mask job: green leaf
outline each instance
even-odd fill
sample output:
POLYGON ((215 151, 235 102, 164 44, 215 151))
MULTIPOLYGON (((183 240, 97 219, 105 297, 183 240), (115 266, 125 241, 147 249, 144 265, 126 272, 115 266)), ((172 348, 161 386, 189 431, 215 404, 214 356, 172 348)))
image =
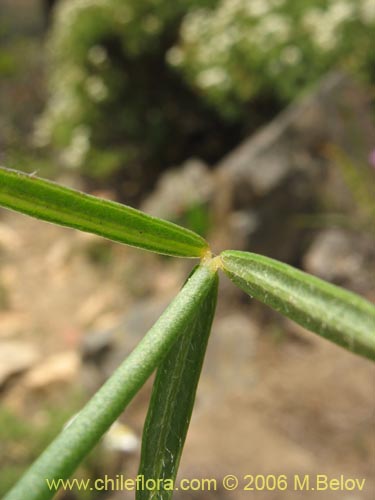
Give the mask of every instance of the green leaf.
POLYGON ((115 241, 163 254, 184 257, 203 257, 208 250, 208 244, 202 237, 191 231, 170 222, 153 217, 128 206, 91 196, 27 174, 12 170, 0 168, 0 205, 5 207, 46 221, 96 234, 115 241))
POLYGON ((136 500, 167 500, 172 498, 174 481, 176 476, 193 408, 197 388, 209 336, 216 305, 218 280, 212 281, 211 288, 201 303, 193 321, 186 325, 186 330, 172 347, 158 369, 152 392, 151 400, 143 432, 142 452, 139 473, 145 479, 160 480, 159 488, 154 491, 138 490, 136 494, 136 500))
POLYGON ((217 281, 216 272, 207 266, 199 266, 177 296, 139 344, 75 418, 70 425, 63 430, 14 487, 6 496, 4 500, 47 500, 53 497, 56 492, 48 487, 46 479, 50 481, 68 478, 105 432, 121 413, 169 351, 180 335, 187 331, 201 310, 201 303, 206 301, 217 281))
POLYGON ((357 295, 298 270, 288 265, 260 255, 237 251, 225 251, 220 255, 224 269, 234 283, 250 295, 261 301, 310 330, 332 341, 353 352, 375 360, 375 309, 374 305, 357 295))

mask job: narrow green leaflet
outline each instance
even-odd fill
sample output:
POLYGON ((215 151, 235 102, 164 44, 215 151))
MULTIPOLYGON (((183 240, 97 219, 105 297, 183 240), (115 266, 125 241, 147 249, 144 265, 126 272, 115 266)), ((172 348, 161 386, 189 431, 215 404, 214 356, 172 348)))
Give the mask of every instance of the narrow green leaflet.
POLYGON ((310 330, 340 345, 353 352, 375 360, 375 306, 359 296, 296 269, 290 266, 266 257, 251 253, 236 251, 225 251, 220 255, 224 269, 234 283, 250 295, 261 301, 310 330))
POLYGON ((145 481, 150 480, 159 481, 155 490, 138 490, 136 494, 136 500, 167 500, 173 497, 173 487, 190 421, 196 393, 216 305, 218 280, 212 281, 211 288, 200 304, 194 319, 187 325, 184 332, 175 343, 158 369, 152 392, 151 400, 144 428, 141 459, 139 474, 144 476, 145 481))
POLYGON ((117 418, 169 351, 180 336, 188 331, 191 324, 195 324, 197 315, 201 315, 201 304, 206 302, 212 295, 212 291, 216 286, 217 274, 207 266, 199 266, 173 301, 139 344, 75 418, 69 426, 63 430, 7 495, 3 500, 47 500, 53 497, 57 490, 49 487, 47 481, 66 479, 71 475, 81 461, 99 440, 104 433, 117 418))
POLYGON ((9 169, 0 168, 0 206, 8 208, 46 221, 96 234, 115 241, 163 254, 184 257, 202 257, 208 249, 208 244, 203 238, 191 231, 167 221, 152 217, 135 209, 121 204, 82 193, 33 176, 9 169))

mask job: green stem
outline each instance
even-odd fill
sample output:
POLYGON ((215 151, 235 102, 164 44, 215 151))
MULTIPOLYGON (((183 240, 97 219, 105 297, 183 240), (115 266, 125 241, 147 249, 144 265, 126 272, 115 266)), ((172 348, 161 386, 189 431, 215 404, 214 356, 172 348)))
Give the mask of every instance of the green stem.
POLYGON ((80 412, 68 427, 64 429, 7 495, 4 500, 48 500, 57 492, 49 490, 46 480, 67 479, 121 413, 168 352, 173 344, 189 323, 194 320, 201 303, 211 291, 216 279, 216 273, 207 266, 199 266, 178 295, 130 355, 80 412))
POLYGON ((136 494, 136 500, 168 500, 172 498, 173 490, 170 485, 175 480, 193 409, 196 393, 216 306, 218 278, 212 284, 211 292, 200 303, 199 310, 194 319, 188 323, 185 331, 174 344, 158 367, 154 383, 151 399, 143 432, 141 462, 138 474, 146 479, 161 481, 155 490, 137 489, 136 494))

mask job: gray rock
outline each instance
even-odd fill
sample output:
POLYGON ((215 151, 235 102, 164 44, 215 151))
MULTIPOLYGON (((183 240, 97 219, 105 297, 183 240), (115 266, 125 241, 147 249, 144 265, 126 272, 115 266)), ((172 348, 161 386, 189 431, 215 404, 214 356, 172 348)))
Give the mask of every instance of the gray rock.
POLYGON ((184 214, 190 208, 197 205, 206 205, 212 198, 214 190, 214 184, 213 177, 209 169, 202 161, 195 159, 190 159, 180 167, 168 171, 161 176, 154 191, 143 204, 141 208, 146 212, 158 217, 170 219, 177 218, 184 214))
POLYGON ((216 391, 229 393, 240 392, 252 385, 256 378, 254 360, 257 353, 259 335, 260 335, 259 327, 249 314, 236 310, 214 320, 213 325, 198 393, 198 402, 197 406, 199 411, 199 402, 205 401, 209 404, 216 391))
POLYGON ((26 373, 21 382, 22 386, 28 390, 42 390, 51 389, 56 386, 70 384, 77 380, 80 368, 80 358, 76 351, 72 350, 69 350, 51 355, 45 359, 26 373))
POLYGON ((305 255, 303 262, 304 266, 307 271, 324 279, 346 287, 363 294, 369 294, 373 287, 372 280, 368 277, 375 275, 375 247, 372 237, 361 235, 355 232, 344 229, 335 228, 321 231, 305 255))
POLYGON ((24 341, 3 340, 0 344, 0 387, 4 385, 10 378, 27 370, 34 366, 40 357, 37 348, 31 343, 24 341))
MULTIPOLYGON (((81 351, 83 358, 86 362, 86 367, 92 367, 97 375, 96 379, 100 383, 110 376, 113 372, 130 353, 156 321, 170 302, 167 298, 159 300, 155 298, 142 300, 132 306, 131 310, 113 328, 106 330, 89 332, 85 337, 81 346, 81 351)), ((94 379, 91 375, 95 372, 91 371, 90 379, 94 379)))
POLYGON ((236 190, 241 189, 242 193, 247 188, 250 194, 259 197, 267 195, 292 175, 302 173, 314 179, 319 172, 320 163, 316 161, 321 155, 321 147, 328 142, 339 144, 348 154, 354 154, 358 160, 358 135, 362 139, 360 159, 365 161, 372 145, 371 141, 374 133, 366 91, 344 74, 332 73, 310 95, 292 104, 273 121, 247 140, 229 155, 221 161, 218 168, 224 175, 231 178, 236 190))
POLYGON ((329 181, 329 191, 334 192, 339 189, 333 178, 329 177, 329 161, 326 154, 327 145, 335 145, 360 165, 362 160, 365 166, 374 133, 367 91, 348 77, 335 73, 330 75, 309 95, 291 105, 267 126, 246 140, 218 164, 216 175, 215 206, 218 211, 217 221, 223 227, 222 232, 231 237, 230 218, 224 216, 234 211, 249 212, 257 218, 257 226, 249 235, 241 234, 240 247, 294 263, 299 262, 304 250, 311 242, 311 231, 304 230, 296 221, 295 214, 313 214, 320 211, 323 189, 329 181))

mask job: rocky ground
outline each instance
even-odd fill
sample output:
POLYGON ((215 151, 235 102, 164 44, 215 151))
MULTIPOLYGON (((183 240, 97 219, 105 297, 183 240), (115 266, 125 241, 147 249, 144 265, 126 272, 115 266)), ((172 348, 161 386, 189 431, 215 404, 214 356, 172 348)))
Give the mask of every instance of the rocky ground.
MULTIPOLYGON (((193 264, 189 261, 158 257, 88 235, 46 224, 10 212, 0 211, 0 431, 4 445, 0 451, 0 487, 4 490, 23 468, 116 367, 148 329, 180 287, 193 264)), ((247 474, 305 474, 367 479, 363 491, 305 492, 255 492, 258 499, 319 498, 362 500, 373 498, 375 484, 372 474, 375 463, 374 400, 375 371, 372 364, 319 338, 247 298, 223 276, 215 321, 180 472, 181 478, 210 477, 220 479, 230 473, 242 478, 247 474)), ((207 233, 215 251, 230 247, 260 252, 284 260, 375 300, 375 290, 370 276, 375 270, 372 226, 374 177, 367 160, 371 147, 371 130, 366 92, 342 75, 330 75, 314 94, 295 104, 261 132, 244 143, 212 171, 196 159, 164 175, 152 195, 142 204, 145 210, 189 225, 207 233)), ((96 477, 119 473, 134 476, 139 458, 139 443, 150 390, 149 382, 121 418, 122 426, 106 439, 78 474, 96 477)), ((176 499, 249 498, 249 491, 226 492, 221 486, 216 493, 180 493, 176 499)), ((80 185, 77 179, 61 178, 61 182, 80 185)), ((122 493, 118 498, 133 498, 122 493)))
MULTIPOLYGON (((243 477, 247 474, 327 474, 331 476, 365 477, 367 482, 365 492, 353 494, 332 493, 329 498, 370 499, 375 448, 373 426, 374 399, 373 395, 375 371, 371 364, 277 317, 266 317, 264 308, 250 306, 249 301, 224 278, 218 306, 218 317, 215 322, 193 418, 181 467, 181 477, 213 477, 218 479, 230 473, 243 477)), ((80 389, 79 403, 72 400, 73 410, 97 387, 141 337, 179 287, 190 267, 189 263, 162 259, 12 214, 2 217, 1 276, 3 303, 0 316, 1 406, 16 415, 37 432, 53 418, 43 409, 47 400, 61 408, 74 390, 80 389), (92 257, 101 253, 104 261, 99 264, 92 257)), ((93 468, 99 477, 109 471, 135 475, 140 446, 132 445, 126 452, 106 451, 107 462, 93 468)), ((128 433, 140 439, 150 388, 149 384, 120 419, 129 427, 128 433)), ((24 460, 19 436, 8 435, 8 454, 0 458, 3 465, 24 460)), ((246 498, 246 493, 220 491, 213 498, 246 498)), ((289 492, 257 493, 258 498, 291 498, 289 492)), ((180 498, 207 498, 204 494, 193 496, 180 494, 180 498)), ((313 493, 299 494, 294 497, 313 498, 313 493)))

